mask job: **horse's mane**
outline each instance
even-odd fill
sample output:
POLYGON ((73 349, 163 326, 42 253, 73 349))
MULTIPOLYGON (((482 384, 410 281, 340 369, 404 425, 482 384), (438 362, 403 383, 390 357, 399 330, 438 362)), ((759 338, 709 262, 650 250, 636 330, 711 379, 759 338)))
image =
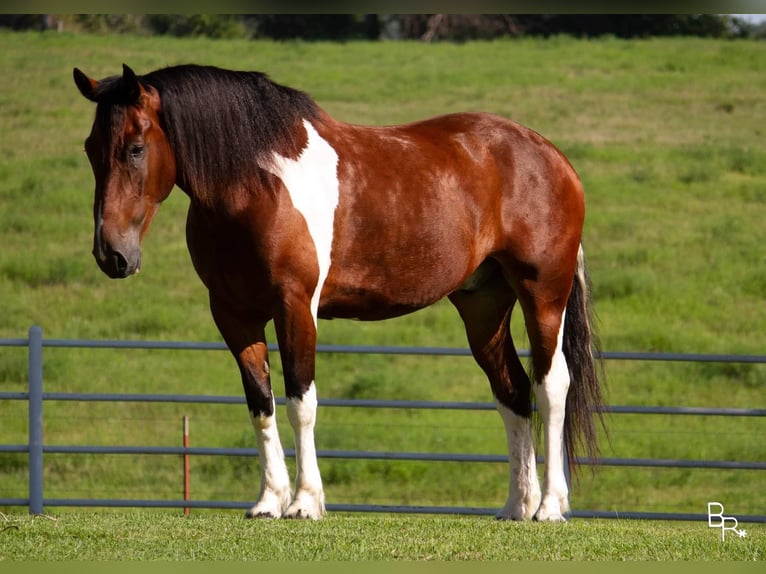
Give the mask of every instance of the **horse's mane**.
POLYGON ((234 181, 238 181, 247 176, 257 176, 260 172, 258 161, 277 148, 284 154, 297 148, 294 139, 296 125, 304 118, 313 118, 318 112, 317 106, 309 96, 299 91, 276 84, 262 73, 229 71, 214 67, 186 65, 158 70, 138 79, 158 90, 162 104, 163 126, 176 156, 179 182, 193 188, 186 191, 207 195, 216 187, 225 189, 234 181))
MULTIPOLYGON (((202 200, 216 190, 224 190, 247 177, 258 177, 263 174, 258 164, 274 151, 289 156, 299 151, 304 142, 295 140, 300 131, 295 129, 303 118, 312 119, 319 113, 319 108, 307 94, 275 83, 262 73, 227 70, 211 66, 183 65, 160 69, 138 78, 142 84, 154 87, 160 94, 162 124, 176 157, 179 185, 202 200)), ((130 99, 119 77, 105 79, 100 87, 100 101, 121 105, 130 99)))

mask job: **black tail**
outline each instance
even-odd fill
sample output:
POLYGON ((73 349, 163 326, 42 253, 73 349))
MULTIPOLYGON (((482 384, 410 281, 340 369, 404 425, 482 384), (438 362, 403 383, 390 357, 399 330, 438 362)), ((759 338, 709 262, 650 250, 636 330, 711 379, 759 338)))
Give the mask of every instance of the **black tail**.
POLYGON ((600 352, 596 335, 594 331, 589 278, 585 264, 584 253, 580 246, 573 285, 567 305, 563 338, 563 351, 568 367, 571 381, 566 400, 566 412, 564 434, 564 444, 569 463, 570 471, 574 470, 577 452, 585 452, 591 459, 598 459, 599 455, 598 438, 594 415, 596 415, 603 429, 606 429, 602 410, 603 402, 601 377, 600 352))

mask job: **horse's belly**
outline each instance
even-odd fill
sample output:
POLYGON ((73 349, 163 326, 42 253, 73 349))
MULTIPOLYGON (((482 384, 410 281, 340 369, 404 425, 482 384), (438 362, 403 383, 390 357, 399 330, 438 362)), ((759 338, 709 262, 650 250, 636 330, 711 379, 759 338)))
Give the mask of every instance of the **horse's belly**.
POLYGON ((320 302, 318 312, 319 318, 324 319, 342 318, 369 321, 383 320, 408 314, 428 306, 439 300, 441 297, 431 300, 402 300, 404 299, 394 300, 383 295, 370 293, 356 293, 344 296, 331 298, 320 302))
POLYGON ((434 268, 420 264, 408 269, 404 269, 385 265, 376 266, 372 269, 360 269, 355 272, 335 273, 331 270, 330 276, 324 286, 320 300, 318 314, 320 318, 353 318, 363 320, 378 320, 395 317, 410 313, 431 305, 459 287, 468 273, 457 269, 444 267, 434 268))

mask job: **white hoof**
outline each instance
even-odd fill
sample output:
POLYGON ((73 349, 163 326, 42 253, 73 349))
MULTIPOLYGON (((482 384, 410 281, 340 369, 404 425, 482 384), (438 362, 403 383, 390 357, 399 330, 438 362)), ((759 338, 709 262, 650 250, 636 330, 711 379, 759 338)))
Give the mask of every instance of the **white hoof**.
POLYGON ((324 495, 322 492, 318 493, 312 493, 306 490, 297 492, 292 502, 288 507, 281 517, 288 518, 319 520, 326 514, 324 502, 324 495))
POLYGON ((290 494, 289 489, 281 493, 277 493, 270 490, 263 492, 258 501, 253 507, 246 512, 246 518, 278 518, 282 516, 290 503, 290 494))
POLYGON ((509 498, 504 507, 496 514, 496 519, 501 520, 526 521, 531 520, 539 505, 541 497, 540 492, 527 493, 524 497, 515 495, 509 498))
POLYGON ((567 522, 563 514, 569 510, 568 502, 564 499, 563 503, 556 497, 549 496, 544 499, 537 511, 534 515, 533 520, 541 522, 567 522))

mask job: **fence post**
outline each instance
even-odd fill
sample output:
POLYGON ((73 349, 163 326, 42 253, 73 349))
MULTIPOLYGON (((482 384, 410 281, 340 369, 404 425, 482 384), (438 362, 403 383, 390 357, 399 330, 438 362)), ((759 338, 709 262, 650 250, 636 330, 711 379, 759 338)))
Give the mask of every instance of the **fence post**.
MULTIPOLYGON (((189 438, 189 417, 185 415, 183 418, 183 446, 185 450, 183 457, 184 477, 184 501, 187 502, 190 500, 190 463, 188 449, 190 445, 189 438)), ((184 508, 184 515, 189 517, 190 509, 188 506, 184 508)))
POLYGON ((43 392, 42 329, 38 326, 32 326, 29 330, 28 352, 29 364, 29 397, 28 401, 29 427, 29 514, 43 514, 43 392))

